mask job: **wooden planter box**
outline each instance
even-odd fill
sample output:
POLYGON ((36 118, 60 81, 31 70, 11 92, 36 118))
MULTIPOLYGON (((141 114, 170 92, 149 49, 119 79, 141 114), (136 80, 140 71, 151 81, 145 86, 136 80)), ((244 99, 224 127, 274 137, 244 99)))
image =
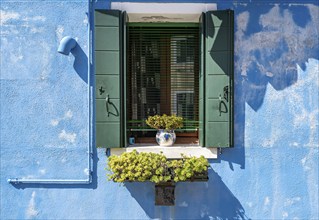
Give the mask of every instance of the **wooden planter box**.
MULTIPOLYGON (((182 176, 181 179, 177 176, 181 175, 174 171, 183 173, 187 171, 184 166, 189 158, 185 157, 185 161, 180 161, 176 164, 174 160, 172 163, 168 163, 168 159, 163 156, 158 159, 161 159, 160 164, 156 164, 155 169, 154 167, 150 167, 149 175, 145 178, 139 178, 140 174, 131 176, 127 175, 119 171, 117 174, 110 175, 110 179, 116 180, 116 182, 122 182, 124 177, 126 177, 125 182, 139 182, 138 179, 142 180, 149 181, 152 177, 155 181, 161 175, 165 175, 170 182, 161 182, 155 184, 155 205, 167 206, 171 206, 175 205, 175 185, 174 176, 178 183, 179 182, 187 176, 182 176), (156 174, 153 178, 154 171, 156 173, 156 167, 161 167, 161 173, 156 174)), ((182 181, 183 182, 203 182, 208 181, 208 170, 198 173, 194 172, 195 170, 187 175, 194 175, 189 178, 182 181)), ((209 168, 209 164, 207 160, 205 162, 205 158, 198 158, 201 160, 196 161, 196 157, 194 160, 203 166, 200 170, 204 170, 209 168)), ((188 165, 190 169, 195 169, 194 165, 190 164, 195 162, 191 160, 188 165)), ((144 157, 150 159, 150 155, 146 154, 141 158, 143 159, 144 157)), ((133 168, 139 163, 139 160, 132 164, 133 168)), ((133 151, 132 154, 137 157, 138 153, 133 151)), ((123 167, 123 162, 120 157, 118 162, 122 162, 123 167)), ((119 155, 114 157, 118 160, 119 155)), ((142 171, 143 173, 143 169, 138 169, 142 171)), ((159 178, 163 180, 165 178, 159 178)), ((109 168, 112 170, 112 167, 109 168)))
MULTIPOLYGON (((155 184, 155 205, 160 206, 174 206, 175 204, 175 190, 176 182, 170 181, 172 182, 163 182, 155 184)), ((208 175, 208 171, 206 171, 201 173, 197 173, 192 177, 182 182, 205 182, 209 180, 208 175)), ((138 181, 124 181, 127 182, 140 182, 138 181)))
POLYGON ((155 205, 162 206, 174 206, 175 204, 175 183, 173 182, 165 182, 163 183, 159 183, 155 185, 155 205))
POLYGON ((198 173, 197 173, 192 177, 185 182, 204 182, 208 181, 209 177, 208 179, 208 171, 204 171, 206 172, 198 173))
MULTIPOLYGON (((162 206, 174 206, 175 204, 175 189, 176 183, 174 182, 165 182, 161 183, 155 184, 155 205, 162 206)), ((196 175, 185 181, 183 182, 203 182, 208 181, 208 171, 201 173, 194 174, 196 175)))

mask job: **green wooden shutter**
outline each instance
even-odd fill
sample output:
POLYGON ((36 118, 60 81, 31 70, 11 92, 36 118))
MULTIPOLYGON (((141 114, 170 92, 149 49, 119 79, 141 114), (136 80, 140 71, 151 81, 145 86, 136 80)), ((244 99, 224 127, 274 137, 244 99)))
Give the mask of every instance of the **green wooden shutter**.
POLYGON ((205 146, 210 147, 229 147, 233 145, 233 82, 234 62, 233 60, 234 48, 233 44, 234 40, 234 15, 232 10, 227 10, 223 11, 212 11, 206 12, 205 21, 206 27, 205 36, 206 40, 205 51, 205 146))
POLYGON ((123 146, 123 109, 122 98, 121 100, 123 86, 122 86, 124 71, 122 63, 123 51, 122 45, 123 37, 122 38, 123 28, 122 15, 121 11, 115 10, 96 10, 95 13, 95 98, 96 104, 95 108, 96 112, 95 116, 96 122, 96 147, 119 147, 123 146))

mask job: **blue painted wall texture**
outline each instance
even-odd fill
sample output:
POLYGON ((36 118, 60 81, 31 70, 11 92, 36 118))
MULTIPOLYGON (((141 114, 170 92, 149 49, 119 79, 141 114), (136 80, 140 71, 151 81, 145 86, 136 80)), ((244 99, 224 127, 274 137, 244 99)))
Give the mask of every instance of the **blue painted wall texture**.
MULTIPOLYGON (((123 186, 107 181, 105 168, 107 158, 103 149, 94 149, 93 183, 88 185, 12 185, 7 183, 8 178, 86 179, 90 173, 87 167, 87 149, 90 139, 88 122, 89 118, 87 93, 91 85, 88 81, 88 42, 89 6, 87 1, 30 1, 2 0, 1 5, 1 126, 1 219, 229 219, 319 219, 318 184, 319 102, 319 7, 317 1, 235 1, 216 1, 218 9, 232 8, 235 12, 235 147, 224 150, 217 160, 211 161, 210 180, 206 183, 178 183, 176 190, 176 207, 154 207, 154 185, 150 183, 130 183, 123 186), (56 53, 59 42, 66 35, 74 37, 79 45, 77 53, 66 56, 56 53)), ((91 8, 109 8, 110 1, 91 2, 91 8)), ((171 1, 176 2, 193 2, 189 1, 171 1)))

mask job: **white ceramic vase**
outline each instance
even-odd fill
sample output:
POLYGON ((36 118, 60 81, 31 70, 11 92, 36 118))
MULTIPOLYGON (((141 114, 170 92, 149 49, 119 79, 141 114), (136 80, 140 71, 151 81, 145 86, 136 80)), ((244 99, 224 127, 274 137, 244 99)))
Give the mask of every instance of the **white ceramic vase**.
POLYGON ((156 138, 156 142, 161 146, 172 146, 175 142, 176 138, 176 134, 175 134, 174 130, 168 130, 160 129, 157 131, 156 138))

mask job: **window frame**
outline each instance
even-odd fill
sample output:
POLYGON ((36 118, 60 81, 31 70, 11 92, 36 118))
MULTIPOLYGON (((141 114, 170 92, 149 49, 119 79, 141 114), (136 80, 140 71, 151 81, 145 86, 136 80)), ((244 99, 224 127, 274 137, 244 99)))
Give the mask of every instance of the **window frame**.
MULTIPOLYGON (((120 106, 117 108, 120 109, 120 115, 122 115, 119 119, 120 129, 120 133, 119 137, 120 141, 118 145, 115 144, 112 146, 108 144, 102 144, 105 148, 120 147, 127 147, 128 145, 126 136, 124 131, 126 131, 125 127, 126 117, 124 105, 123 101, 127 99, 122 92, 126 90, 125 79, 125 66, 122 65, 125 61, 125 56, 121 53, 125 48, 125 43, 124 38, 125 34, 125 22, 122 21, 127 19, 127 14, 121 12, 120 18, 118 21, 119 24, 118 27, 121 33, 118 38, 121 43, 119 43, 120 51, 119 49, 120 57, 119 55, 120 61, 119 71, 120 85, 122 88, 120 98, 120 106)), ((232 64, 228 73, 230 78, 229 85, 230 98, 229 103, 229 110, 231 110, 231 114, 229 114, 229 126, 228 131, 230 139, 229 144, 225 147, 233 146, 233 101, 234 103, 233 94, 233 67, 234 69, 233 60, 233 51, 234 37, 233 33, 234 29, 234 21, 233 11, 228 10, 229 18, 233 19, 225 22, 229 25, 230 38, 229 36, 229 46, 231 49, 229 52, 229 59, 232 64)), ((201 64, 202 69, 201 72, 203 79, 211 77, 209 73, 207 76, 207 70, 206 66, 207 60, 208 55, 204 56, 210 51, 206 51, 200 53, 206 58, 200 60, 206 65, 201 64)), ((207 116, 207 108, 208 104, 204 98, 203 102, 204 106, 203 113, 204 111, 203 128, 205 130, 207 130, 206 120, 207 116)), ((214 22, 219 20, 219 18, 223 19, 223 14, 221 17, 213 12, 210 14, 205 13, 209 19, 214 22)), ((206 42, 208 38, 213 38, 217 36, 209 36, 205 30, 203 33, 204 39, 205 49, 208 43, 206 42)), ((206 31, 208 24, 204 16, 203 21, 204 25, 203 26, 206 31)), ((203 146, 210 147, 224 147, 218 145, 206 146, 206 139, 203 143, 203 146)), ((209 90, 205 84, 200 88, 204 88, 204 94, 206 94, 209 90)), ((97 80, 96 79, 95 92, 95 96, 97 96, 98 92, 97 80)), ((94 66, 96 63, 96 53, 93 53, 95 57, 93 60, 94 66)), ((96 126, 95 134, 98 136, 98 132, 99 128, 96 126)), ((93 45, 96 46, 98 44, 95 39, 93 45)), ((111 100, 111 105, 114 98, 112 97, 108 100, 111 100)), ((98 34, 94 33, 95 38, 98 34)), ((96 118, 99 114, 95 114, 96 118)), ((105 9, 100 11, 106 11, 105 9)), ((106 21, 107 24, 110 21, 106 21)), ((101 132, 105 134, 105 131, 101 132)), ((94 50, 96 52, 99 50, 94 50)))
MULTIPOLYGON (((196 22, 190 23, 191 22, 183 23, 175 23, 177 22, 167 23, 157 22, 153 23, 147 22, 149 23, 131 23, 129 21, 125 28, 132 27, 142 28, 154 28, 154 30, 162 28, 177 28, 177 34, 173 32, 172 33, 168 32, 170 41, 169 42, 170 46, 164 49, 168 52, 163 52, 166 54, 171 54, 171 44, 177 42, 176 38, 179 38, 179 34, 187 36, 191 34, 198 34, 198 35, 195 41, 198 45, 193 45, 194 54, 199 54, 200 45, 199 45, 199 22, 195 23, 196 22), (178 33, 181 30, 186 31, 185 33, 178 33), (188 32, 186 30, 191 27, 188 32), (173 35, 178 34, 175 36, 173 35)), ((174 58, 172 61, 172 56, 168 55, 170 61, 164 65, 170 66, 168 68, 164 68, 167 79, 170 82, 164 85, 170 85, 164 88, 160 88, 160 95, 162 98, 162 90, 165 94, 169 93, 168 98, 170 103, 167 107, 165 103, 164 106, 169 108, 170 113, 166 113, 165 111, 168 111, 168 109, 164 110, 164 113, 171 115, 174 108, 174 103, 176 106, 175 110, 177 114, 177 104, 171 100, 178 100, 173 98, 178 94, 188 92, 186 93, 198 94, 199 80, 199 55, 195 55, 197 59, 193 64, 194 70, 193 74, 194 78, 194 86, 192 87, 192 91, 188 90, 182 91, 184 90, 176 91, 176 87, 171 86, 172 80, 172 73, 171 68, 174 64, 174 58)), ((189 135, 183 133, 179 133, 180 131, 189 132, 190 129, 176 129, 177 141, 186 142, 187 138, 189 143, 190 144, 182 144, 185 146, 199 146, 198 127, 199 122, 198 121, 197 127, 193 129, 193 132, 189 133, 189 135), (197 137, 197 140, 194 138, 197 137)), ((126 31, 126 46, 129 46, 130 36, 129 38, 130 31, 126 31)), ((127 136, 131 135, 129 133, 136 131, 135 129, 130 130, 128 125, 129 121, 127 119, 127 136)), ((199 107, 197 102, 197 107, 194 111, 194 116, 198 117, 199 107)), ((127 105, 132 102, 129 102, 127 97, 126 102, 126 109, 131 109, 127 105)), ((126 65, 127 73, 125 74, 129 77, 128 73, 130 68, 126 65)), ((144 142, 140 145, 148 144, 152 146, 153 142, 150 143, 144 142)), ((176 54, 175 59, 176 64, 178 64, 177 60, 178 56, 176 54)), ((126 54, 125 57, 129 59, 131 55, 126 54)), ((191 63, 188 61, 184 61, 181 65, 187 63, 191 63)), ((129 53, 129 49, 126 48, 125 52, 129 53)), ((134 120, 145 120, 140 118, 138 119, 131 119, 134 120)), ((162 111, 163 106, 160 102, 161 107, 160 108, 162 111)), ((126 89, 131 87, 127 84, 126 89)), ((147 129, 156 131, 156 129, 147 129)), ((126 118, 130 118, 127 114, 126 118)), ((160 84, 162 85, 162 81, 160 84)), ((128 81, 124 82, 127 83, 128 81)), ((196 97, 193 98, 196 99, 196 97)), ((155 143, 155 137, 154 140, 155 143)))

